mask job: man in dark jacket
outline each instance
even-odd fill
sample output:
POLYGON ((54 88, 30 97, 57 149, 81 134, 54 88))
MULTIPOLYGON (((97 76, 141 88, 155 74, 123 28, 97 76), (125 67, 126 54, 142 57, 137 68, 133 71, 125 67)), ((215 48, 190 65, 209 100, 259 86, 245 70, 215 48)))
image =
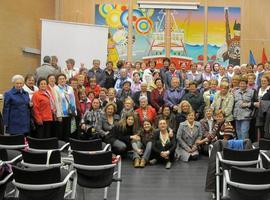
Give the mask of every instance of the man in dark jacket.
POLYGON ((199 120, 203 118, 203 116, 205 104, 202 94, 198 92, 197 87, 197 83, 195 81, 191 81, 189 84, 189 92, 184 95, 182 99, 188 101, 191 105, 196 114, 196 120, 199 120))

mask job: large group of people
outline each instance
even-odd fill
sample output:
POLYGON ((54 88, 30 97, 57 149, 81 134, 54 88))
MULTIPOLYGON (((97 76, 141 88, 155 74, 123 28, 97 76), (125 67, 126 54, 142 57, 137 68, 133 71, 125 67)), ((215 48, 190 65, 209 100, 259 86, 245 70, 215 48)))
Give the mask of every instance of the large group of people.
POLYGON ((157 69, 155 60, 148 63, 136 62, 134 66, 130 62, 118 61, 115 69, 112 62, 108 61, 105 68, 101 69, 99 60, 93 60, 93 66, 88 70, 82 63, 78 71, 75 67, 75 61, 71 59, 66 60, 66 67, 60 67, 56 56, 44 56, 44 64, 37 68, 35 73, 24 76, 16 75, 12 77, 13 87, 4 94, 3 121, 6 134, 23 134, 38 138, 56 137, 60 140, 67 141, 71 138, 80 139, 101 139, 105 143, 111 144, 113 153, 125 155, 128 151, 133 152, 133 162, 135 168, 143 168, 149 163, 164 162, 167 169, 171 168, 172 162, 176 160, 188 161, 198 159, 199 155, 208 153, 208 145, 218 140, 229 139, 250 139, 254 141, 264 137, 269 137, 268 118, 270 95, 270 63, 254 65, 229 66, 225 67, 221 66, 217 63, 202 65, 193 63, 188 67, 182 63, 182 69, 176 69, 176 65, 168 58, 163 59, 163 68, 157 69))

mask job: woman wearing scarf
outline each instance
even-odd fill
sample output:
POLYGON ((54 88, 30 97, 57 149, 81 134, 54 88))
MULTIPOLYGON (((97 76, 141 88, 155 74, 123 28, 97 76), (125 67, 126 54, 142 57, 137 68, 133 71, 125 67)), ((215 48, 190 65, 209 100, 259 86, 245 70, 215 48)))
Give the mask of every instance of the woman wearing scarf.
POLYGON ((77 115, 76 105, 75 100, 74 92, 72 87, 67 85, 66 82, 66 75, 64 74, 59 74, 57 78, 57 80, 58 86, 57 91, 59 94, 61 104, 62 116, 62 121, 60 127, 58 138, 59 139, 64 141, 68 141, 69 138, 71 133, 71 118, 77 115))

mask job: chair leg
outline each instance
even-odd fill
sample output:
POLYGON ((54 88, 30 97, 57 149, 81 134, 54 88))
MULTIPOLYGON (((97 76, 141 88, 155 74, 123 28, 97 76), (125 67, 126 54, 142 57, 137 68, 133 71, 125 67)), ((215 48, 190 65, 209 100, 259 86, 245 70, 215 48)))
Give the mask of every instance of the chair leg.
POLYGON ((15 198, 18 198, 19 196, 19 191, 16 187, 15 189, 15 198))
POLYGON ((120 196, 120 186, 121 172, 122 162, 120 157, 120 161, 118 163, 118 168, 117 179, 118 177, 116 192, 116 200, 119 200, 120 196))
POLYGON ((108 187, 104 188, 104 200, 107 200, 108 191, 108 187))
POLYGON ((216 156, 216 200, 220 200, 220 174, 219 161, 218 156, 216 156))
POLYGON ((82 187, 83 199, 84 200, 85 200, 85 189, 86 188, 82 187))
POLYGON ((224 174, 223 177, 223 194, 222 198, 225 198, 227 195, 227 184, 224 174))
POLYGON ((76 195, 77 183, 77 174, 76 172, 73 180, 72 189, 72 191, 71 198, 75 200, 76 195))

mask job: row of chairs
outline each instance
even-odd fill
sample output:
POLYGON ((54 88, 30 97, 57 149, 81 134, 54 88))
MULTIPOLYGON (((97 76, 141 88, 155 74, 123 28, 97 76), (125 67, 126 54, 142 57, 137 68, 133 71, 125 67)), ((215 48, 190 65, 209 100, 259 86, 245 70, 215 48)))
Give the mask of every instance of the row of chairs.
POLYGON ((0 180, 0 200, 3 199, 7 183, 11 181, 16 188, 16 192, 15 197, 19 197, 19 199, 35 200, 48 199, 54 200, 67 199, 75 199, 77 184, 86 188, 104 188, 104 199, 107 199, 108 188, 112 182, 117 182, 116 193, 116 199, 119 200, 121 176, 121 156, 113 157, 109 144, 103 148, 102 140, 90 140, 86 141, 71 139, 69 143, 65 143, 56 139, 58 138, 38 139, 28 137, 25 139, 23 135, 19 135, 9 136, 5 135, 0 137, 0 166, 6 164, 12 164, 12 173, 0 180))
POLYGON ((241 200, 252 200, 250 199, 263 200, 270 199, 269 192, 270 194, 270 173, 269 166, 270 160, 269 156, 270 144, 270 140, 261 139, 258 146, 251 149, 243 150, 235 150, 225 147, 224 147, 222 152, 217 152, 216 157, 216 199, 218 200, 222 199, 241 200), (221 185, 223 185, 222 190, 222 196, 221 193, 221 185), (223 177, 222 182, 221 181, 221 177, 223 177))

